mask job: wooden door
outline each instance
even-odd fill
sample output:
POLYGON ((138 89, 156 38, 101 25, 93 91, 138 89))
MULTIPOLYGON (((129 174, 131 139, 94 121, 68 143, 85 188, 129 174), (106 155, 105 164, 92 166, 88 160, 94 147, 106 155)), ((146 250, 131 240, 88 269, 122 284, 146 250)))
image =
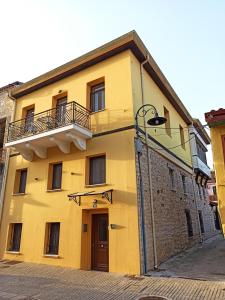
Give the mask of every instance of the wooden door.
POLYGON ((108 218, 108 214, 93 214, 92 217, 92 269, 94 270, 103 271, 107 272, 108 270, 108 218))

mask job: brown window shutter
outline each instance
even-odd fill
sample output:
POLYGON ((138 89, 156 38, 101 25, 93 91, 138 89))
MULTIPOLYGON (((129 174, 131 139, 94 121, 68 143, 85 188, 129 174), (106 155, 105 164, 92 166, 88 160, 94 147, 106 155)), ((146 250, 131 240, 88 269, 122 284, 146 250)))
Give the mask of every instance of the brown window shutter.
POLYGON ((52 186, 52 189, 61 189, 62 173, 62 163, 57 163, 59 164, 54 164, 53 167, 52 186))
POLYGON ((101 184, 106 182, 106 162, 105 155, 101 155, 103 156, 93 157, 91 157, 90 160, 90 178, 89 183, 92 184, 101 184))

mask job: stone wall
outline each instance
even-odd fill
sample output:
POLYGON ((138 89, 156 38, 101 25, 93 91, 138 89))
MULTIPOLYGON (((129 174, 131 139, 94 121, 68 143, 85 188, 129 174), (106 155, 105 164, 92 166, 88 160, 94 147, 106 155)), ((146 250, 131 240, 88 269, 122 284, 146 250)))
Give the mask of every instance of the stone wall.
MULTIPOLYGON (((197 188, 193 175, 184 170, 155 151, 149 148, 149 157, 151 164, 150 168, 152 176, 152 189, 154 212, 156 245, 158 265, 174 255, 184 250, 193 246, 201 241, 201 237, 198 213, 198 209, 202 211, 204 221, 205 233, 204 238, 207 238, 216 233, 213 221, 213 215, 211 209, 204 199, 200 200, 197 192, 197 188), (191 216, 193 232, 193 236, 189 238, 188 234, 185 210, 189 210, 191 216), (174 187, 172 187, 169 169, 173 169, 174 179, 174 187), (185 176, 185 191, 183 186, 182 176, 185 176)), ((140 232, 140 237, 141 260, 143 266, 144 257, 142 233, 141 200, 141 185, 143 185, 144 224, 145 229, 146 251, 147 271, 154 268, 152 221, 151 198, 148 168, 147 151, 147 146, 143 144, 140 157, 141 175, 141 179, 139 169, 138 154, 136 154, 137 179, 138 187, 139 218, 140 232), (139 180, 142 179, 143 184, 139 180)))

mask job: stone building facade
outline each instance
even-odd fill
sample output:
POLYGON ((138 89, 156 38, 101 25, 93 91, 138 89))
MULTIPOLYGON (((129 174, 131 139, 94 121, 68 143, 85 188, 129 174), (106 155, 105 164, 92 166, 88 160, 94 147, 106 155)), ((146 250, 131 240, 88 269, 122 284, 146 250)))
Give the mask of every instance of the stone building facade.
POLYGON ((158 151, 156 151, 142 142, 136 140, 136 160, 137 174, 138 192, 140 237, 140 247, 142 250, 142 265, 144 264, 144 260, 146 260, 145 272, 157 267, 163 262, 182 251, 193 246, 214 235, 217 234, 213 219, 213 213, 211 208, 207 201, 207 197, 200 196, 195 178, 191 170, 188 172, 177 164, 175 158, 173 161, 168 159, 158 151), (155 241, 153 238, 153 227, 155 227, 155 241), (201 213, 203 224, 200 222, 199 213, 201 213), (149 180, 149 172, 151 172, 151 180, 149 180), (151 205, 151 194, 153 198, 153 202, 151 205), (143 213, 140 211, 143 204, 143 213), (141 197, 143 197, 142 204, 141 203, 141 197), (152 215, 152 207, 154 212, 152 215), (154 217, 154 225, 152 220, 154 217), (156 253, 154 258, 154 252, 156 253))
POLYGON ((17 81, 0 88, 0 222, 1 220, 1 212, 3 203, 2 202, 4 191, 4 179, 6 176, 9 157, 9 150, 5 149, 4 145, 7 139, 7 128, 9 123, 12 122, 13 118, 15 101, 13 99, 10 95, 10 93, 13 89, 21 84, 21 82, 17 81))

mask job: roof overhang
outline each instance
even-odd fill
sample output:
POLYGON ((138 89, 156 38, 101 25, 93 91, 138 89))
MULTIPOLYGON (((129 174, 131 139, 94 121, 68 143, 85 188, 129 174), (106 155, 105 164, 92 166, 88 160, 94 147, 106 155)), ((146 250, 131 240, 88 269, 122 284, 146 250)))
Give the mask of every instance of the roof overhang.
POLYGON ((199 119, 193 119, 193 124, 196 129, 201 137, 208 146, 211 142, 211 140, 208 134, 204 128, 202 124, 199 119))
POLYGON ((152 57, 135 30, 128 33, 104 45, 79 57, 34 79, 23 84, 12 92, 12 97, 19 98, 23 96, 50 84, 76 73, 80 71, 127 50, 131 50, 140 63, 144 61, 149 56, 149 61, 144 66, 145 69, 163 93, 179 113, 187 124, 192 124, 192 118, 183 104, 152 57))

